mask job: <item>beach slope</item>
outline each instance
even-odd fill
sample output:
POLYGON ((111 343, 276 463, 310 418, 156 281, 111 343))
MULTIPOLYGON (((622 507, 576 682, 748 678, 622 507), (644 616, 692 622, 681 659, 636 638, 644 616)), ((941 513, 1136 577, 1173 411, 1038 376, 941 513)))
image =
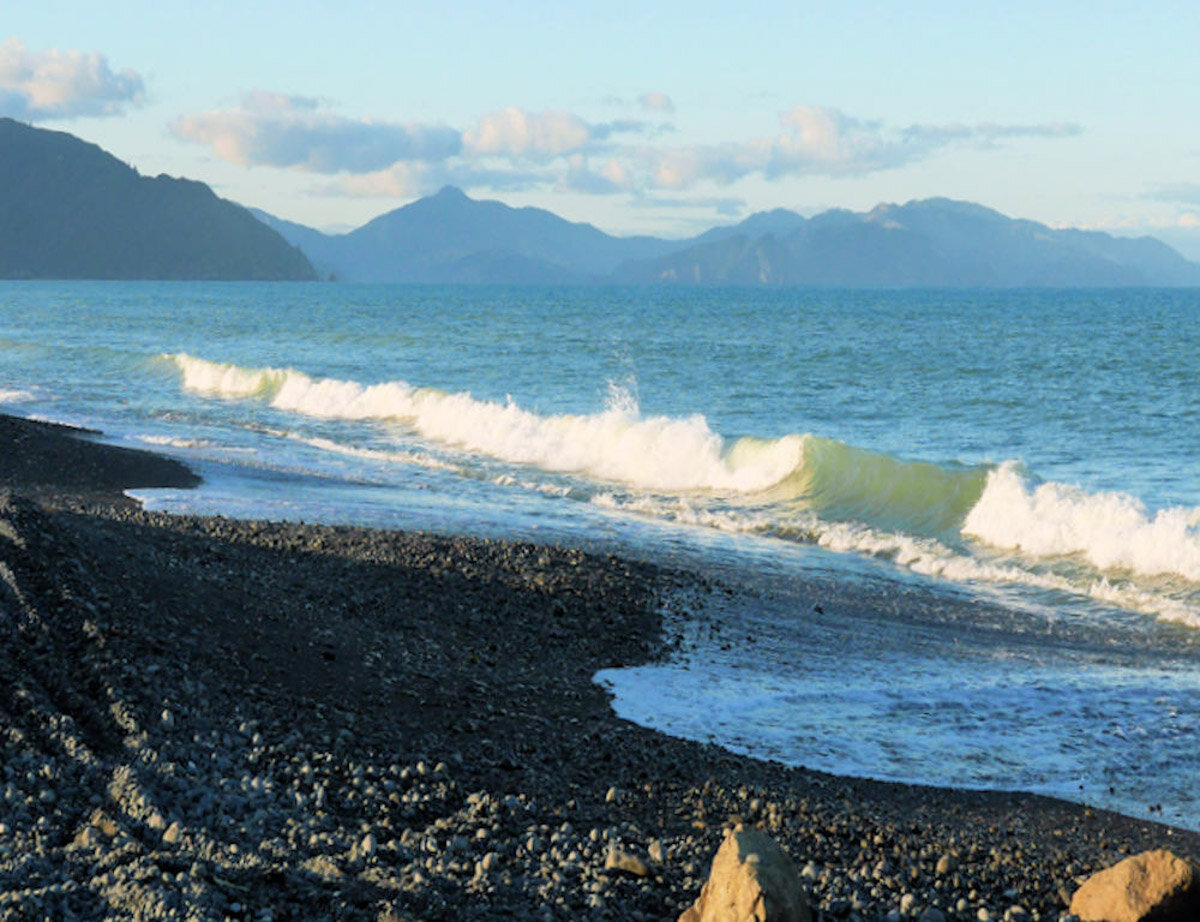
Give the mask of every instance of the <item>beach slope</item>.
POLYGON ((937 908, 947 918, 1001 917, 1015 905, 1040 918, 1058 919, 1079 878, 1147 847, 1200 856, 1199 836, 1035 796, 948 791, 840 778, 748 759, 636 727, 615 717, 592 676, 600 668, 644 662, 670 649, 658 611, 668 594, 701 611, 708 584, 652 566, 576 550, 414 533, 150 514, 122 496, 121 488, 193 485, 196 477, 172 460, 110 447, 56 426, 2 417, 0 432, 0 916, 17 918, 470 919, 674 919, 695 900, 726 826, 740 820, 763 826, 802 867, 813 904, 829 918, 881 919, 900 906, 937 908), (617 853, 641 859, 613 868, 617 853))

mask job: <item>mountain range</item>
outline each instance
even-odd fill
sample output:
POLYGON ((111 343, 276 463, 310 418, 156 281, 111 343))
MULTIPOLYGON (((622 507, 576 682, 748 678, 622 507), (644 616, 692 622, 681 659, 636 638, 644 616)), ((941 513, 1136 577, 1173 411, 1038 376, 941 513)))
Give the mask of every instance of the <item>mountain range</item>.
POLYGON ((571 222, 539 208, 513 208, 496 201, 474 201, 457 188, 447 186, 437 193, 382 215, 346 235, 327 235, 256 210, 254 214, 305 252, 316 267, 330 277, 348 281, 454 283, 586 283, 611 279, 619 266, 632 261, 666 255, 679 247, 675 242, 649 237, 619 237, 608 235, 589 224, 571 222))
POLYGON ((1200 267, 1155 238, 1120 238, 1099 232, 1054 229, 1032 221, 1013 219, 980 205, 940 198, 878 206, 866 214, 837 209, 809 217, 781 208, 683 240, 610 236, 590 224, 570 222, 546 210, 472 199, 453 186, 389 212, 346 234, 328 234, 220 199, 203 183, 163 176, 145 177, 94 145, 69 135, 0 118, 0 278, 223 279, 330 279, 363 282, 866 286, 1200 286, 1200 267))
POLYGON ((121 279, 227 279, 312 280, 317 276, 304 255, 238 205, 219 198, 203 183, 164 176, 144 177, 102 149, 66 133, 40 129, 6 118, 0 118, 0 278, 121 279))
POLYGON ((954 286, 1010 287, 1033 286, 1200 286, 1200 267, 1154 237, 1118 238, 1102 232, 1054 229, 1032 221, 1013 219, 981 205, 941 198, 882 205, 862 214, 836 208, 809 218, 784 209, 758 213, 733 226, 715 228, 686 240, 609 236, 590 224, 572 223, 545 210, 470 199, 459 189, 450 187, 388 213, 347 234, 329 235, 255 211, 258 217, 304 251, 325 278, 363 282, 779 285, 859 287, 954 286))

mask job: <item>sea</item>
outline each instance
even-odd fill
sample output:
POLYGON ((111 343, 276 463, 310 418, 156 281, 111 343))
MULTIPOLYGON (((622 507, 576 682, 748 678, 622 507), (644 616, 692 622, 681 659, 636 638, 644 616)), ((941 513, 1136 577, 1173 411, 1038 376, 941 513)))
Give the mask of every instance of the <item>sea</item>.
POLYGON ((169 512, 400 528, 582 546, 691 571, 710 588, 664 599, 665 623, 681 644, 665 662, 598 673, 622 717, 746 754, 844 775, 964 788, 1032 791, 1200 830, 1200 290, 871 290, 698 288, 376 286, 343 284, 0 282, 0 411, 97 429, 113 444, 154 449, 189 463, 205 479, 200 489, 135 491, 148 507, 169 512))

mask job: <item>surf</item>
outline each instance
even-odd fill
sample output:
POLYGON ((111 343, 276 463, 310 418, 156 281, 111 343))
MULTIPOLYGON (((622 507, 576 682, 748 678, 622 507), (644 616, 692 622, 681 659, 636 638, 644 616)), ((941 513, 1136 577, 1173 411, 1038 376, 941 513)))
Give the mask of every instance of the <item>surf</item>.
POLYGON ((557 473, 573 473, 648 490, 758 493, 789 477, 802 462, 804 437, 794 435, 775 440, 743 439, 729 442, 711 429, 703 417, 642 416, 629 393, 613 393, 600 413, 544 415, 521 407, 511 400, 501 403, 477 399, 467 392, 446 392, 395 381, 374 384, 315 377, 294 369, 246 368, 176 353, 166 356, 182 372, 184 388, 195 393, 229 399, 255 399, 280 410, 324 419, 367 420, 401 425, 423 438, 453 449, 557 473))
POLYGON ((1194 604, 1200 579, 1200 508, 1171 508, 1152 513, 1132 495, 1090 492, 1064 483, 1040 483, 1017 462, 967 464, 905 459, 808 432, 775 437, 724 437, 701 415, 643 415, 630 387, 610 384, 604 405, 594 413, 540 413, 515 403, 483 400, 466 391, 444 391, 399 380, 370 383, 314 376, 293 368, 247 367, 176 353, 162 356, 180 373, 183 389, 201 396, 254 402, 297 417, 371 423, 455 456, 453 462, 431 460, 430 451, 367 448, 322 436, 308 439, 314 447, 403 465, 418 459, 503 487, 523 485, 532 492, 577 499, 620 512, 684 525, 760 536, 889 560, 902 568, 956 584, 1021 585, 1045 592, 1069 594, 1200 626, 1200 609, 1194 604), (576 478, 570 486, 539 481, 537 473, 576 478), (476 470, 484 462, 514 466, 536 475, 514 475, 510 468, 476 470))
POLYGON ((965 520, 963 533, 994 547, 1018 551, 1035 558, 1083 557, 1100 571, 1126 572, 1142 576, 1175 576, 1200 584, 1200 507, 1170 507, 1151 512, 1140 499, 1122 492, 1089 492, 1078 486, 1055 482, 1040 482, 1015 462, 1005 462, 989 474, 986 489, 965 520))

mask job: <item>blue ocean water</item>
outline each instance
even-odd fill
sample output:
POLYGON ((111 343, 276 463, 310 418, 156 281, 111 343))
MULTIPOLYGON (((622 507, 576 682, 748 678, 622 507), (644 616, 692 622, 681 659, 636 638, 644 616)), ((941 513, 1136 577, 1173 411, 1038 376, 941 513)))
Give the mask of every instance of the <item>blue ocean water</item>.
POLYGON ((0 409, 102 429, 115 442, 155 447, 193 464, 207 480, 199 491, 149 491, 141 498, 160 509, 483 533, 609 548, 706 572, 736 588, 696 608, 682 653, 668 664, 602 673, 619 713, 664 730, 819 769, 906 781, 1042 791, 1171 821, 1200 829, 1195 733, 1200 723, 1200 292, 1193 290, 1058 291, 654 289, 39 282, 0 284, 0 409))

